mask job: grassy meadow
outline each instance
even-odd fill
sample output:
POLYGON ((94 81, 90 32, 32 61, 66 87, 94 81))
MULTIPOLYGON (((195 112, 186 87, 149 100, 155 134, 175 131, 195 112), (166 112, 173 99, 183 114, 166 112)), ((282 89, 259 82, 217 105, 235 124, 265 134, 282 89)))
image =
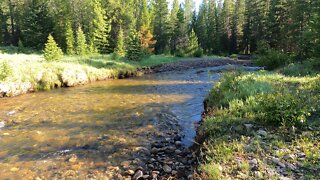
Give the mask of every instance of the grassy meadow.
POLYGON ((207 114, 199 131, 204 140, 202 149, 204 154, 200 169, 202 173, 202 178, 213 179, 306 179, 320 179, 320 121, 319 117, 320 111, 320 75, 313 74, 306 76, 297 76, 290 74, 288 69, 300 65, 291 65, 278 71, 281 72, 285 71, 288 75, 272 72, 232 72, 225 73, 221 79, 213 88, 205 102, 207 114))
POLYGON ((25 93, 31 91, 47 90, 65 86, 74 86, 84 84, 98 80, 113 79, 130 76, 135 76, 139 75, 138 68, 149 67, 165 63, 175 62, 181 59, 172 56, 158 55, 154 55, 139 61, 130 61, 123 59, 113 60, 112 55, 103 55, 97 54, 82 56, 64 56, 60 61, 49 62, 45 61, 41 53, 30 51, 26 54, 18 53, 18 49, 9 47, 5 48, 1 47, 0 52, 0 96, 13 96, 25 93))

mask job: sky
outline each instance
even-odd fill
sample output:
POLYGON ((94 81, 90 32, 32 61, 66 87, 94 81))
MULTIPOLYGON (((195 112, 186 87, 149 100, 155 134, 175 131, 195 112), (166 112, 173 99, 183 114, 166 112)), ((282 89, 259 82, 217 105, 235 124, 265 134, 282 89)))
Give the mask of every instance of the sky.
MULTIPOLYGON (((203 0, 194 0, 195 4, 196 11, 197 10, 198 10, 200 5, 202 1, 203 0)), ((170 4, 171 7, 173 0, 168 0, 170 4)), ((184 0, 179 0, 181 4, 182 2, 183 4, 184 0)))

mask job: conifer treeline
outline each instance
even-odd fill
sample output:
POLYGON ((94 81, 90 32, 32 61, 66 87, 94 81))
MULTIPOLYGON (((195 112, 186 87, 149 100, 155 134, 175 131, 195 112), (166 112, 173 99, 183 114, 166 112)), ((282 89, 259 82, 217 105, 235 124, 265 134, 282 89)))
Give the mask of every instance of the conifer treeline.
POLYGON ((196 34, 199 44, 207 54, 213 54, 252 53, 262 46, 269 46, 280 51, 294 53, 297 57, 302 58, 319 55, 320 47, 320 1, 306 0, 203 0, 198 12, 194 11, 194 5, 193 0, 185 0, 180 4, 178 0, 174 0, 171 8, 167 0, 5 0, 0 2, 0 45, 18 45, 19 41, 26 47, 39 49, 43 48, 49 34, 51 34, 67 54, 82 53, 83 49, 77 49, 75 43, 86 43, 91 52, 109 53, 115 50, 122 54, 127 43, 126 41, 133 38, 133 34, 140 34, 140 41, 143 46, 148 46, 148 41, 152 46, 155 42, 154 47, 149 47, 150 52, 155 49, 155 53, 186 53, 190 40, 192 29, 196 34), (86 38, 76 36, 83 33, 86 38))

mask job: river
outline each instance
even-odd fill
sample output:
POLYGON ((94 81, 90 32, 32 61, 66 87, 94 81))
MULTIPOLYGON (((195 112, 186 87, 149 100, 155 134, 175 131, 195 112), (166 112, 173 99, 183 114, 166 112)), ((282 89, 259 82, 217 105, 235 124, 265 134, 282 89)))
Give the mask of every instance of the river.
POLYGON ((185 147, 191 146, 196 133, 195 124, 200 121, 203 110, 203 101, 214 83, 219 79, 220 74, 209 71, 220 69, 224 67, 213 67, 215 68, 194 69, 183 71, 166 72, 148 75, 141 77, 127 79, 96 82, 88 85, 71 88, 65 88, 44 92, 33 93, 11 98, 0 99, 0 178, 18 179, 22 178, 57 179, 68 177, 79 178, 103 178, 110 167, 116 167, 126 160, 132 160, 139 155, 141 148, 148 147, 155 135, 161 133, 157 127, 160 122, 165 122, 169 119, 175 119, 181 127, 182 143, 185 147))

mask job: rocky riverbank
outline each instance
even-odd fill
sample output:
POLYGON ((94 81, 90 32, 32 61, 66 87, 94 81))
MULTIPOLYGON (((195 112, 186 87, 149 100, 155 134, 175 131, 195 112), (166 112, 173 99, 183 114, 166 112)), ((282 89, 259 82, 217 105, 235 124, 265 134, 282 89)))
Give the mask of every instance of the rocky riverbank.
POLYGON ((237 60, 226 58, 225 59, 219 58, 211 59, 213 58, 200 58, 196 59, 192 58, 193 59, 187 59, 184 61, 177 62, 173 63, 166 64, 155 66, 151 68, 154 72, 176 71, 179 71, 194 68, 200 68, 213 67, 227 65, 234 65, 247 66, 251 66, 253 65, 251 61, 249 60, 237 60))
POLYGON ((165 120, 156 122, 156 126, 157 130, 152 134, 153 138, 150 142, 149 146, 141 148, 136 157, 131 160, 126 161, 122 162, 120 166, 115 167, 113 166, 107 168, 111 171, 108 172, 110 179, 131 179, 135 180, 142 179, 148 179, 153 180, 158 179, 162 180, 167 179, 193 179, 196 168, 198 164, 198 160, 197 156, 190 148, 184 147, 181 141, 183 137, 181 135, 181 128, 177 119, 169 117, 165 120))

